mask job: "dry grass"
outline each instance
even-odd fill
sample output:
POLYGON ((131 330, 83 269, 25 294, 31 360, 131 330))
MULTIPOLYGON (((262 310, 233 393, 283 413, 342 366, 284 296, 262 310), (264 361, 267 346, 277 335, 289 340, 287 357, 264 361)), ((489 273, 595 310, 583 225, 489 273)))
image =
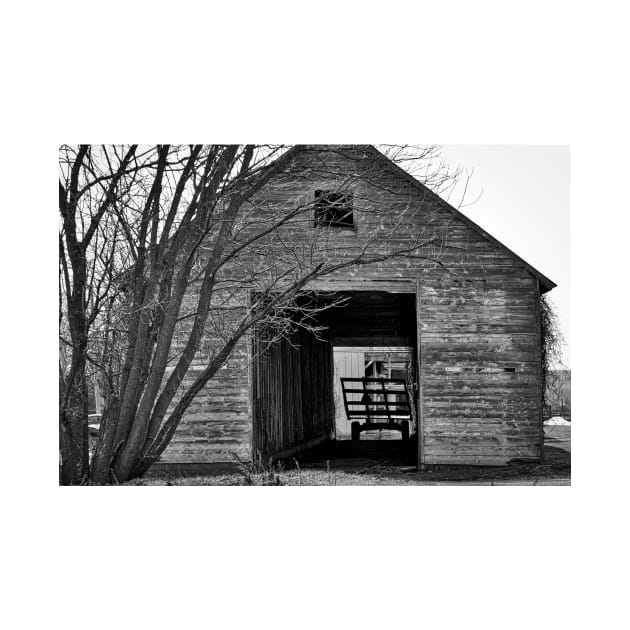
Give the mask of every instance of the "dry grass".
POLYGON ((373 465, 358 471, 335 468, 333 463, 326 462, 326 468, 318 467, 301 468, 297 462, 289 469, 275 467, 262 470, 243 464, 239 473, 211 476, 174 477, 166 475, 156 476, 133 480, 125 485, 148 486, 342 486, 403 486, 426 485, 570 485, 571 464, 570 457, 570 427, 545 427, 545 464, 533 462, 515 462, 503 467, 468 467, 436 468, 420 473, 412 466, 373 465))
POLYGON ((249 485, 256 486, 271 485, 294 486, 300 485, 305 486, 391 486, 482 485, 570 485, 570 480, 567 476, 553 477, 493 478, 484 478, 463 480, 446 479, 440 480, 425 478, 416 474, 397 478, 384 478, 379 475, 362 475, 338 471, 328 474, 324 472, 311 471, 299 477, 295 474, 286 473, 281 476, 279 483, 269 483, 262 475, 251 483, 247 483, 244 477, 240 475, 207 476, 167 478, 151 478, 135 480, 125 485, 144 486, 242 486, 249 485))
POLYGON ((332 486, 404 486, 427 485, 570 485, 570 468, 563 464, 553 463, 551 464, 522 464, 517 467, 495 468, 489 469, 485 468, 448 470, 435 470, 422 473, 377 467, 365 473, 336 470, 295 470, 267 473, 255 473, 208 476, 174 477, 163 476, 134 480, 127 485, 174 486, 332 486))
POLYGON ((243 486, 249 485, 254 486, 336 486, 397 485, 418 485, 418 475, 405 475, 399 474, 394 476, 386 474, 382 471, 371 474, 349 473, 337 470, 332 471, 304 470, 302 471, 284 471, 270 475, 266 473, 237 474, 210 476, 172 477, 165 476, 135 480, 126 485, 150 485, 154 486, 183 485, 203 485, 222 486, 226 485, 243 486))

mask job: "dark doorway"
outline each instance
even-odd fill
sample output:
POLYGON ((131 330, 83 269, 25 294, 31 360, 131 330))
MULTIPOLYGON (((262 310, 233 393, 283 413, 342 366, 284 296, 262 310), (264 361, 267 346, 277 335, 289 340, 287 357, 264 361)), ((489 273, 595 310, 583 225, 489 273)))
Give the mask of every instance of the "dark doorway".
MULTIPOLYGON (((334 380, 335 438, 339 441, 351 439, 352 420, 348 415, 348 408, 344 401, 341 383, 342 378, 392 379, 405 380, 410 397, 415 401, 416 381, 416 333, 415 294, 363 291, 338 293, 334 297, 345 301, 343 306, 330 309, 322 314, 321 321, 327 327, 333 347, 334 380)), ((402 436, 401 430, 384 429, 361 430, 360 440, 400 440, 402 436)), ((359 401, 361 393, 346 394, 346 400, 359 401)), ((415 409, 409 423, 415 428, 415 409)), ((389 401, 395 401, 395 397, 390 397, 389 401)), ((364 423, 362 429, 368 429, 364 423)))
MULTIPOLYGON (((312 334, 299 329, 293 338, 281 341, 262 355, 254 357, 252 377, 253 441, 254 457, 284 458, 326 442, 346 443, 350 441, 349 427, 343 406, 338 399, 340 371, 339 360, 345 354, 360 372, 408 379, 411 399, 415 402, 417 391, 416 344, 416 293, 394 293, 370 291, 352 291, 312 295, 311 299, 322 305, 335 305, 317 314, 317 325, 323 327, 318 339, 312 334)), ((361 442, 401 442, 400 431, 369 430, 361 432, 361 442)), ((410 422, 411 434, 416 432, 415 408, 410 422)))

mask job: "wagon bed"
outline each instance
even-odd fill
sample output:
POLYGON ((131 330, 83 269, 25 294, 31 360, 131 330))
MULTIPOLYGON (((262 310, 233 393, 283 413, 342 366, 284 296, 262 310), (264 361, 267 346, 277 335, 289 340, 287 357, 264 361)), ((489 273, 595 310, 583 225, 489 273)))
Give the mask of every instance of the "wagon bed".
POLYGON ((341 381, 344 406, 347 418, 351 425, 351 435, 353 440, 358 440, 362 431, 381 429, 401 430, 403 440, 409 438, 409 422, 411 418, 411 407, 409 394, 406 381, 402 379, 355 377, 341 377, 341 381), (359 400, 353 399, 355 395, 361 395, 359 400))

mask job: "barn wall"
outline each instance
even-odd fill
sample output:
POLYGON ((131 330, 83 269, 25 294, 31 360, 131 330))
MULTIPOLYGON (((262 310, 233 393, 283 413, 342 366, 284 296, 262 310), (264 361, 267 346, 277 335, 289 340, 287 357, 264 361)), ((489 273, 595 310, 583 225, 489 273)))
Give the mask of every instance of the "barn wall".
POLYGON ((528 283, 504 281, 495 286, 479 283, 433 282, 431 286, 421 285, 421 313, 420 317, 423 395, 425 464, 501 464, 515 458, 538 458, 540 454, 540 356, 536 333, 537 284, 533 278, 528 283))
MULTIPOLYGON (((537 279, 516 259, 452 214, 440 202, 371 158, 361 159, 361 151, 307 151, 295 155, 290 170, 269 182, 256 198, 257 211, 290 209, 311 202, 316 189, 332 189, 350 176, 357 222, 356 229, 314 228, 312 218, 290 221, 282 230, 239 256, 238 265, 224 268, 223 278, 238 277, 245 270, 283 259, 287 242, 298 250, 314 241, 329 261, 347 261, 368 246, 372 254, 384 254, 406 248, 418 237, 425 239, 424 258, 399 258, 343 270, 309 284, 310 288, 328 291, 379 291, 415 294, 417 278, 421 288, 420 330, 424 388, 424 422, 426 463, 501 463, 517 457, 537 457, 540 452, 540 358, 536 315, 538 294, 537 279)), ((292 399, 281 398, 281 390, 306 364, 287 347, 274 349, 294 371, 269 372, 267 381, 249 384, 247 344, 242 344, 235 356, 193 404, 163 459, 210 461, 252 456, 252 446, 277 449, 316 434, 327 425, 323 415, 334 412, 318 405, 315 411, 294 382, 292 399), (268 443, 256 436, 249 401, 266 387, 275 387, 279 397, 267 399, 269 407, 280 411, 280 424, 274 425, 276 414, 267 411, 268 443), (301 404, 304 418, 295 420, 301 404)))
MULTIPOLYGON (((249 375, 251 351, 251 337, 245 336, 236 346, 225 363, 194 399, 183 417, 169 445, 160 458, 160 464, 182 464, 182 470, 201 473, 234 468, 251 459, 251 409, 249 389, 249 375)), ((180 389, 180 395, 189 387, 208 364, 209 360, 225 342, 225 329, 229 330, 231 321, 238 322, 243 316, 249 296, 246 291, 242 291, 223 303, 218 313, 214 312, 207 325, 203 342, 180 389)), ((171 359, 164 378, 169 376, 176 363, 189 335, 192 319, 189 315, 196 310, 196 294, 199 289, 198 283, 190 287, 182 305, 181 319, 176 330, 171 350, 171 359)), ((170 409, 174 408, 180 398, 176 395, 170 409)))
MULTIPOLYGON (((193 401, 184 416, 169 445, 160 458, 160 463, 197 464, 215 463, 224 466, 236 466, 240 461, 249 461, 251 453, 250 446, 251 427, 249 397, 249 382, 248 378, 249 352, 245 339, 234 351, 226 363, 193 401)), ((184 384, 188 386, 205 366, 203 357, 194 363, 184 384)))
POLYGON ((255 459, 259 457, 265 461, 270 456, 288 456, 301 445, 314 443, 331 437, 334 427, 333 395, 332 391, 333 377, 332 346, 326 341, 319 340, 301 329, 288 340, 283 338, 261 353, 261 342, 257 340, 253 344, 257 355, 253 362, 252 380, 253 452, 255 459))

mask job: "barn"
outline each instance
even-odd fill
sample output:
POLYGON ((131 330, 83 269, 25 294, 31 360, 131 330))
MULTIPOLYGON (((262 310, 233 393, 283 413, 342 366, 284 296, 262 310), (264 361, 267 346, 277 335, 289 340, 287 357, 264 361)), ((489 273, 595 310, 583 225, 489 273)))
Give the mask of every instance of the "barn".
MULTIPOLYGON (((371 251, 367 264, 345 265, 304 285, 314 304, 315 331, 298 326, 269 343, 259 331, 242 338, 216 376, 196 396, 156 467, 167 466, 184 473, 219 472, 243 462, 287 458, 329 440, 408 438, 417 448, 417 465, 502 465, 516 459, 536 460, 542 457, 542 362, 540 298, 556 284, 372 146, 299 145, 282 155, 283 167, 252 200, 262 222, 267 212, 277 215, 299 206, 309 208, 308 221, 289 222, 224 272, 226 278, 240 276, 240 284, 225 312, 247 308, 257 287, 247 283, 248 269, 260 268, 262 260, 315 249, 329 261, 348 261, 359 252, 371 251)), ((206 360, 202 351, 191 372, 206 360)))

